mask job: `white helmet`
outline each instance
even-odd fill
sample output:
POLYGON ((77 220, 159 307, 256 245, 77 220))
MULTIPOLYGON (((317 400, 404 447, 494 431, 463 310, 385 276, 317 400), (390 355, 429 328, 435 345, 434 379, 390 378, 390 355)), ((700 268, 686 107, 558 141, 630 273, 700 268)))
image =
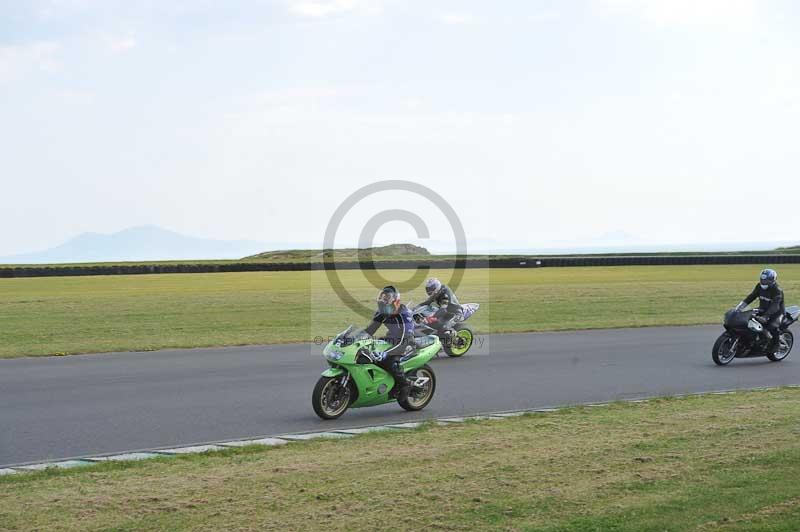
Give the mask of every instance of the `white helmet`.
POLYGON ((436 278, 431 278, 426 281, 425 288, 426 292, 429 297, 436 294, 440 291, 442 287, 442 283, 436 278))

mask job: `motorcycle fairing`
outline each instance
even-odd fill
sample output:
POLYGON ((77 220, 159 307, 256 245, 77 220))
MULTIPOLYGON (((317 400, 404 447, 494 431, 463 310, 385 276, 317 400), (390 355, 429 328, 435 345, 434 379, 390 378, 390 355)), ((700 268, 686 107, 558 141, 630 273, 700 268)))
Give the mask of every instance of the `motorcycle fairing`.
MULTIPOLYGON (((354 363, 355 355, 350 354, 337 362, 328 362, 333 366, 323 373, 324 376, 335 377, 348 372, 355 383, 358 393, 350 408, 368 407, 395 401, 388 395, 395 385, 393 376, 382 368, 374 364, 362 364, 354 363)), ((434 358, 441 348, 441 341, 437 337, 435 341, 426 347, 419 349, 414 357, 401 361, 400 365, 404 372, 419 368, 434 358)), ((372 348, 376 351, 384 351, 390 348, 391 344, 384 340, 375 340, 372 348)), ((369 342, 357 343, 354 348, 366 346, 369 342)))

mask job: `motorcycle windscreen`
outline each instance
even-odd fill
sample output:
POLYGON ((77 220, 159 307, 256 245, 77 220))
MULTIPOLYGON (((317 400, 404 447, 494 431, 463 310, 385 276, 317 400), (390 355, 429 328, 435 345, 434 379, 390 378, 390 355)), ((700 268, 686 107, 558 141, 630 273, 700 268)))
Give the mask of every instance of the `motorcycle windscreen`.
POLYGON ((752 314, 752 311, 748 311, 742 312, 734 310, 730 310, 725 315, 724 325, 728 328, 739 329, 746 329, 752 314))

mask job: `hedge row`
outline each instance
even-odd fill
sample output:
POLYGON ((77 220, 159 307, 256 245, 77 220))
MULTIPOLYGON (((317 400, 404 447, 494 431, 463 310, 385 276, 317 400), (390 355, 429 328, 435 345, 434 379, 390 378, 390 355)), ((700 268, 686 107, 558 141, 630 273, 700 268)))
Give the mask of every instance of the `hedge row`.
MULTIPOLYGON (((762 264, 800 263, 800 255, 688 255, 678 256, 654 255, 641 256, 529 257, 510 257, 456 261, 450 260, 404 260, 382 261, 376 264, 368 262, 342 262, 335 265, 335 269, 373 269, 377 266, 383 269, 414 269, 419 267, 442 268, 458 267, 481 268, 507 268, 654 265, 762 264)), ((322 270, 333 266, 320 263, 248 263, 212 264, 116 265, 98 266, 32 266, 0 268, 0 278, 24 277, 77 276, 188 273, 250 272, 261 271, 299 271, 322 270)))

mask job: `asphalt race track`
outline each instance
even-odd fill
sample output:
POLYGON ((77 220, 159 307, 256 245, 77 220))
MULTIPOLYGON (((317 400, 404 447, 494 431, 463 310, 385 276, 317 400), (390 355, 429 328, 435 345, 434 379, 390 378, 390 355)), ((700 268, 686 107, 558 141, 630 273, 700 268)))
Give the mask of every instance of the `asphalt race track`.
POLYGON ((322 422, 311 409, 311 390, 326 365, 319 346, 309 344, 259 346, 0 360, 0 466, 45 460, 288 433, 337 429, 437 417, 725 389, 800 384, 800 355, 796 352, 780 364, 761 359, 734 360, 728 367, 715 367, 710 356, 711 345, 722 329, 718 326, 701 326, 482 336, 483 346, 477 345, 462 359, 439 358, 432 363, 438 378, 437 394, 428 408, 419 413, 407 413, 395 404, 349 411, 337 421, 322 422))

